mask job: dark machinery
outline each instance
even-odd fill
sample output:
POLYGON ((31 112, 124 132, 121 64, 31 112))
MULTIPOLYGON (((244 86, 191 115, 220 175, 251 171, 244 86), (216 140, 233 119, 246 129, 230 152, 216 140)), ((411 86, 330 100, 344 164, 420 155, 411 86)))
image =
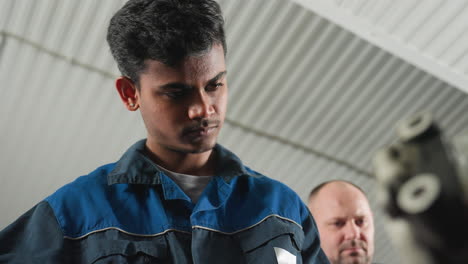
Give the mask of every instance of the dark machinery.
POLYGON ((374 157, 375 176, 380 187, 380 202, 387 215, 387 231, 399 249, 404 263, 419 264, 468 264, 468 133, 461 134, 453 139, 448 140, 444 139, 441 130, 435 123, 429 113, 421 113, 401 121, 397 125, 397 142, 379 150, 374 157))

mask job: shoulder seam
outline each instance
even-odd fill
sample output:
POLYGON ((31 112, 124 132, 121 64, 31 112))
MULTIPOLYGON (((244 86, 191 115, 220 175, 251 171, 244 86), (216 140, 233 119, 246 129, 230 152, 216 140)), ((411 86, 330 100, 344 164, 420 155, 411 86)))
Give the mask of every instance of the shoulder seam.
POLYGON ((50 203, 49 200, 46 199, 42 201, 45 203, 46 203, 49 208, 52 212, 54 218, 63 235, 65 234, 65 230, 64 230, 58 215, 56 213, 54 209, 50 203))

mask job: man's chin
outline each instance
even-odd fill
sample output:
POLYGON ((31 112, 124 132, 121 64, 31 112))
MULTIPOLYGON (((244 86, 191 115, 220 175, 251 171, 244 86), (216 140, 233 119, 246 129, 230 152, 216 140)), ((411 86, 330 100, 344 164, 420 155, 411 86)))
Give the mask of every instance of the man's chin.
POLYGON ((213 146, 209 146, 203 147, 195 148, 189 151, 189 153, 195 154, 202 153, 209 151, 210 151, 214 148, 214 144, 213 146))
POLYGON ((189 144, 185 144, 182 146, 177 147, 173 147, 173 150, 184 153, 191 154, 196 154, 203 153, 209 151, 210 151, 215 147, 216 143, 217 142, 211 143, 206 143, 206 142, 203 144, 193 144, 195 143, 189 144))
POLYGON ((342 257, 338 263, 339 264, 370 264, 369 258, 367 256, 361 255, 349 255, 342 257))

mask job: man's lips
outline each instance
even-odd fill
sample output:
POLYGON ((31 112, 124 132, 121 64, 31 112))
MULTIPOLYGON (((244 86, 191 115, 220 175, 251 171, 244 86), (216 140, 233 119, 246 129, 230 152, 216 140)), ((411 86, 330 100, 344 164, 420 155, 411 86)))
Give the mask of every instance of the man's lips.
POLYGON ((212 126, 208 127, 202 127, 190 130, 185 133, 188 135, 206 135, 210 133, 215 129, 218 127, 216 126, 212 126))
POLYGON ((184 132, 184 136, 191 138, 195 138, 208 136, 214 132, 218 127, 217 125, 210 125, 212 126, 204 127, 200 127, 188 130, 184 132))
POLYGON ((352 241, 347 241, 340 246, 339 250, 340 254, 343 253, 352 255, 357 254, 365 253, 367 250, 367 245, 364 241, 358 240, 350 240, 352 241))
POLYGON ((349 257, 359 257, 365 255, 366 255, 366 251, 364 248, 358 247, 349 247, 351 248, 346 248, 340 251, 340 255, 346 256, 349 257))
POLYGON ((362 248, 355 247, 351 248, 346 248, 341 251, 343 252, 351 252, 364 251, 364 249, 362 248))
POLYGON ((194 136, 201 136, 208 135, 219 127, 220 121, 215 119, 216 120, 202 120, 193 125, 190 126, 185 128, 182 135, 191 137, 194 136))

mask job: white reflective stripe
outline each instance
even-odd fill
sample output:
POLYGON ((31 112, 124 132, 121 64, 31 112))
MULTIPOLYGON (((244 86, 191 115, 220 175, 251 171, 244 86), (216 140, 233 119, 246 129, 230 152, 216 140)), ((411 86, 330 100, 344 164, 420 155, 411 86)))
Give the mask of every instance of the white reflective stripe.
POLYGON ((288 251, 282 248, 276 247, 274 247, 275 255, 276 253, 277 263, 280 264, 296 264, 296 256, 291 253, 288 251))
POLYGON ((75 240, 79 240, 88 236, 92 234, 109 230, 116 230, 123 233, 134 236, 143 237, 154 237, 159 236, 165 234, 169 232, 179 232, 189 234, 191 234, 191 232, 183 231, 175 229, 168 229, 162 232, 154 234, 140 234, 128 232, 119 228, 115 227, 110 227, 102 229, 96 230, 95 230, 78 237, 74 237, 64 236, 65 239, 75 240))
POLYGON ((240 232, 245 231, 254 227, 260 224, 270 217, 276 217, 281 219, 292 223, 297 225, 298 226, 302 229, 303 229, 302 226, 293 220, 274 214, 264 217, 263 219, 256 223, 248 227, 232 232, 225 232, 218 230, 202 226, 197 226, 199 225, 192 226, 192 230, 193 229, 197 228, 211 231, 227 235, 232 235, 240 232))

